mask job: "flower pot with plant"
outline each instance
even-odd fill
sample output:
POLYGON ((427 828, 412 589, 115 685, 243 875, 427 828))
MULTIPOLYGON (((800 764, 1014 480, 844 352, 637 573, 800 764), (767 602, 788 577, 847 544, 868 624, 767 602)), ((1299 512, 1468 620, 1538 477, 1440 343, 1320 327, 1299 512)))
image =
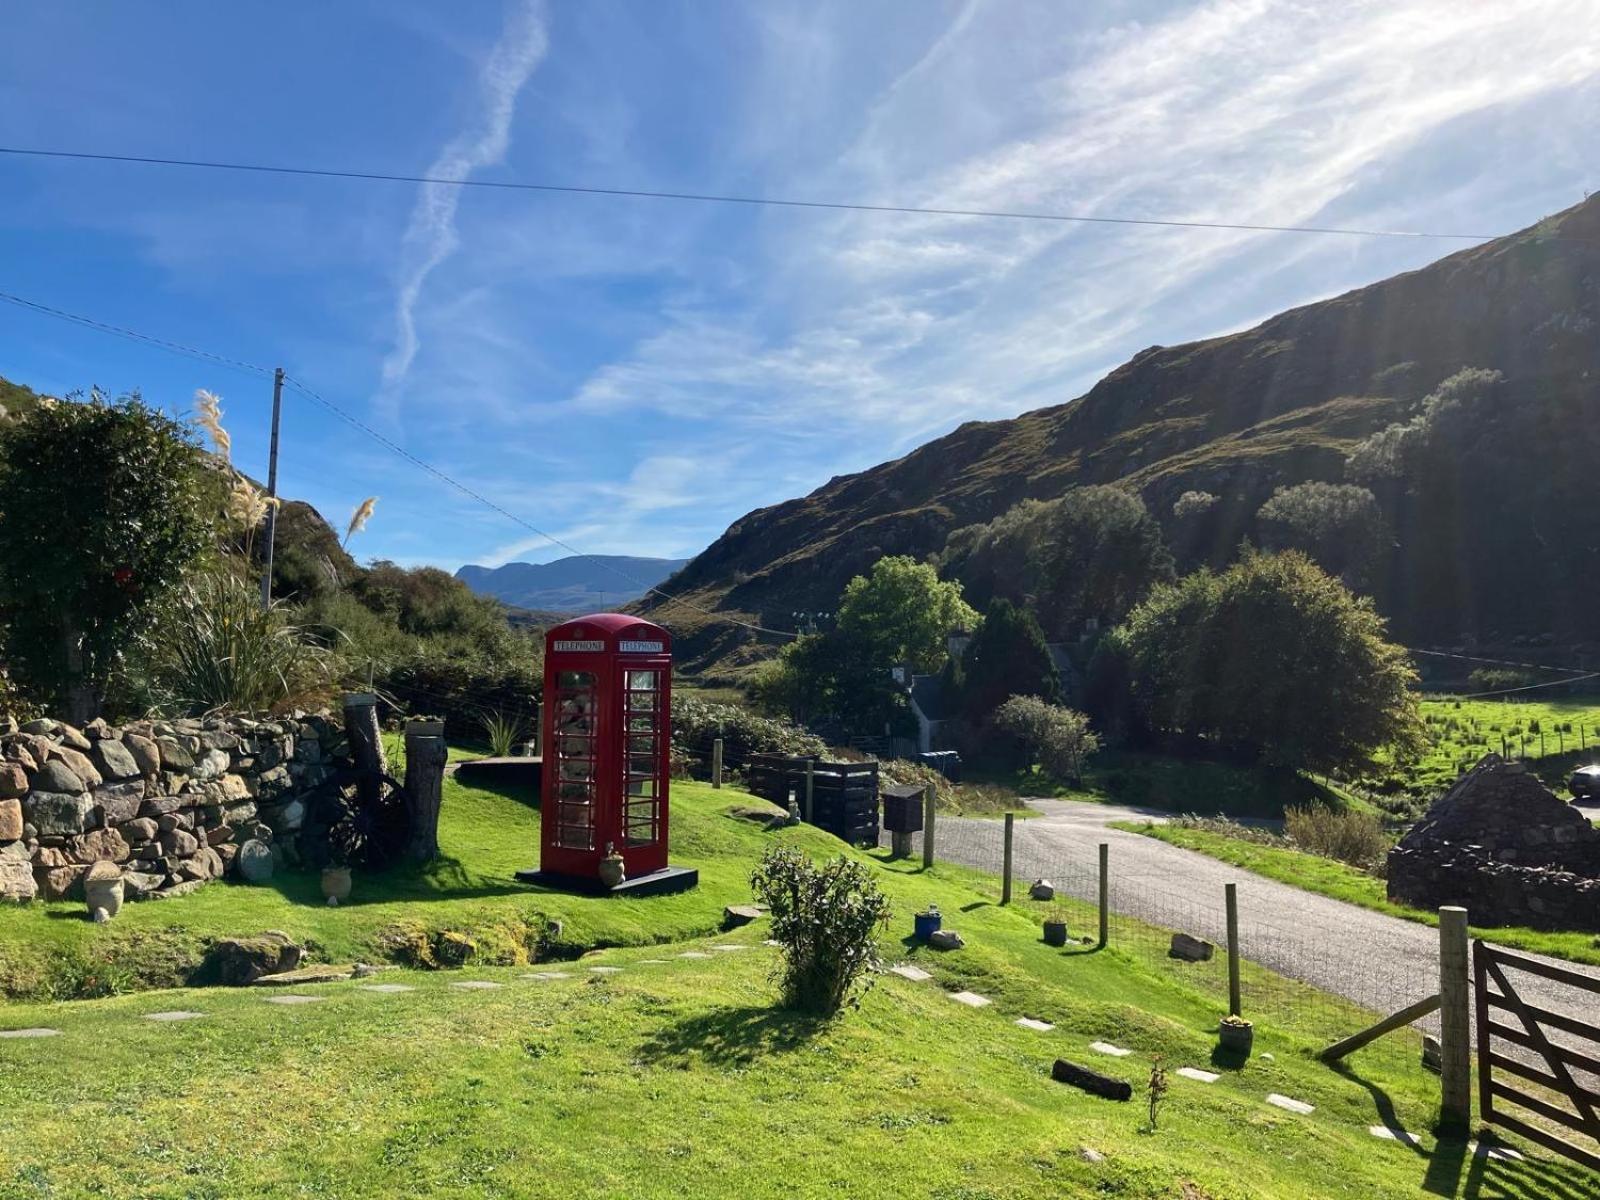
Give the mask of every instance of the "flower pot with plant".
POLYGON ((1218 1032, 1220 1045, 1225 1050, 1248 1055, 1251 1051, 1253 1044, 1253 1023, 1235 1014, 1230 1014, 1219 1023, 1218 1032))
POLYGON ((1063 910, 1058 907, 1053 907, 1044 922, 1043 929, 1043 939, 1046 944, 1055 947, 1063 947, 1066 943, 1068 932, 1067 924, 1063 910))

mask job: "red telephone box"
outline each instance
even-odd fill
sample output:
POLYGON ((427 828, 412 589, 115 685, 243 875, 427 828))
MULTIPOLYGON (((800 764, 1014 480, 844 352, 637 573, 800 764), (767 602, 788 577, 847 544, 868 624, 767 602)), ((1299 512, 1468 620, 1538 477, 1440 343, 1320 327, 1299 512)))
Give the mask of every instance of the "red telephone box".
POLYGON ((681 890, 697 883, 697 871, 668 865, 670 757, 671 638, 665 629, 634 616, 599 613, 563 623, 547 631, 542 706, 542 790, 540 870, 522 876, 538 883, 641 894, 681 890), (613 848, 623 859, 626 881, 609 889, 601 882, 602 862, 613 848))

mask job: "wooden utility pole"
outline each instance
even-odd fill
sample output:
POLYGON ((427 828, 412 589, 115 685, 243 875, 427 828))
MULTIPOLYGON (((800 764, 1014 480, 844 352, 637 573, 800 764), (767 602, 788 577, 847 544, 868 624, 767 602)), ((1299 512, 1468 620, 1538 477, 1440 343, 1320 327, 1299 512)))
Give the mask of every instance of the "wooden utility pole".
POLYGON ((425 863, 439 856, 438 826, 442 796, 442 785, 448 750, 443 734, 443 720, 409 720, 405 729, 405 785, 412 822, 408 856, 412 862, 425 863))
POLYGON ((1226 922, 1229 992, 1229 1014, 1242 1016, 1241 997, 1237 883, 1227 883, 1225 887, 1226 922))
POLYGON ((284 372, 279 366, 274 372, 273 395, 267 488, 268 500, 264 538, 262 590, 263 608, 270 606, 271 600, 276 518, 277 514, 276 485, 281 407, 281 396, 284 372))
POLYGON ((1003 875, 1001 905, 1010 904, 1012 892, 1014 820, 1014 813, 1007 811, 1004 815, 1003 844, 1003 875))

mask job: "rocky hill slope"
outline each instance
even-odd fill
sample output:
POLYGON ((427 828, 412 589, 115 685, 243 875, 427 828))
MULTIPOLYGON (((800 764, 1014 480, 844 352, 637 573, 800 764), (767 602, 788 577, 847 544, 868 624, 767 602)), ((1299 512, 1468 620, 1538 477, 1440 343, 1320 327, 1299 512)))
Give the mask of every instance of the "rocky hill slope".
POLYGON ((1218 496, 1209 537, 1224 558, 1250 532, 1256 510, 1277 486, 1311 480, 1343 481, 1345 455, 1359 439, 1411 414, 1421 396, 1465 366, 1495 369, 1507 377, 1500 408, 1473 458, 1447 486, 1401 487, 1384 500, 1396 545, 1373 590, 1399 635, 1435 643, 1479 642, 1525 635, 1573 640, 1600 636, 1600 606, 1584 593, 1600 573, 1600 522, 1589 485, 1600 471, 1600 196, 1519 233, 1457 253, 1420 270, 1280 314, 1247 331, 1176 347, 1153 346, 1119 367, 1078 400, 999 421, 969 423, 897 460, 831 481, 807 496, 747 514, 678 574, 672 589, 715 615, 652 597, 639 608, 672 623, 690 665, 724 669, 768 652, 725 616, 787 628, 796 609, 828 609, 846 581, 883 554, 934 554, 957 527, 992 519, 1023 498, 1051 498, 1076 485, 1120 481, 1140 492, 1157 518, 1170 523, 1174 499, 1192 488, 1218 496))

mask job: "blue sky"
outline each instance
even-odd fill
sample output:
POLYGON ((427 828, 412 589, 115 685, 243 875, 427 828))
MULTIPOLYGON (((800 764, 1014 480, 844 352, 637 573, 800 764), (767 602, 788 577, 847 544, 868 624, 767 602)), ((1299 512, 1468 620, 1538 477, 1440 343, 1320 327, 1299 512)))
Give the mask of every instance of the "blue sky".
MULTIPOLYGON (((1575 203, 1600 184, 1600 7, 1590 2, 1164 3, 565 0, 345 0, 341 4, 223 5, 190 1, 39 4, 0 0, 0 145, 632 188, 1271 224, 1316 223, 1498 234, 1575 203)), ((588 552, 691 555, 744 513, 895 456, 959 424, 1068 400, 1140 348, 1212 335, 1432 260, 1462 243, 836 213, 230 174, 0 157, 0 290, 290 373, 527 521, 588 552)), ((280 489, 341 523, 365 495, 381 497, 353 552, 411 563, 542 561, 566 553, 444 487, 296 395, 286 396, 280 489)), ((221 393, 238 466, 264 475, 270 388, 263 380, 0 305, 0 374, 54 394, 97 383, 185 413, 198 386, 221 393)))

